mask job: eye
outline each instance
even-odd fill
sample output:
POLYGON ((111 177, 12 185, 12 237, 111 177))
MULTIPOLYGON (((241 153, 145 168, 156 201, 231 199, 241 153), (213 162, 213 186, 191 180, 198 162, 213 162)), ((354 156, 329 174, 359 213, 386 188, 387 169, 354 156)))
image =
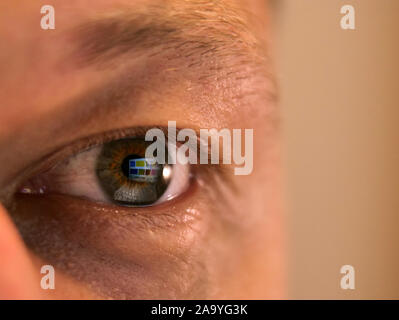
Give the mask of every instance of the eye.
POLYGON ((109 142, 101 146, 91 148, 65 160, 46 172, 39 175, 29 181, 19 189, 21 193, 34 193, 38 194, 49 193, 67 194, 74 196, 83 197, 99 202, 112 203, 125 206, 143 206, 156 205, 172 199, 183 193, 189 187, 190 175, 189 165, 178 164, 157 164, 154 159, 145 158, 145 151, 150 143, 140 138, 127 138, 109 142))

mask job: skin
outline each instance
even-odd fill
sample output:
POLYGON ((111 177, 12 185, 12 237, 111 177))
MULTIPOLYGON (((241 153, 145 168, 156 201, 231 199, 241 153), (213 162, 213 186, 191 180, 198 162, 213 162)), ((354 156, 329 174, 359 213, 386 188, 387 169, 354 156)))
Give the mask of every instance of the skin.
MULTIPOLYGON (((276 101, 266 33, 268 19, 264 1, 191 1, 117 0, 55 2, 56 30, 40 29, 40 1, 7 2, 0 11, 0 69, 0 113, 0 198, 3 204, 0 208, 0 299, 221 299, 256 299, 284 297, 284 245, 279 162, 279 142, 276 121, 276 101), (254 128, 254 170, 249 176, 233 175, 234 165, 227 165, 222 176, 199 165, 195 169, 195 178, 188 190, 175 199, 148 208, 129 208, 91 201, 87 198, 49 192, 42 195, 20 194, 18 190, 55 163, 59 163, 83 150, 82 138, 93 137, 100 141, 104 132, 137 127, 167 126, 168 120, 175 120, 179 128, 254 128), (41 267, 47 264, 54 266, 56 275, 56 290, 40 289, 41 267), (110 22, 116 21, 129 30, 129 50, 120 45, 108 46, 115 39, 123 43, 123 35, 113 33, 110 22), (136 33, 145 16, 151 29, 146 33, 136 33), (172 29, 172 33, 164 33, 165 24, 172 29)), ((80 182, 79 177, 72 177, 75 183, 80 182)))

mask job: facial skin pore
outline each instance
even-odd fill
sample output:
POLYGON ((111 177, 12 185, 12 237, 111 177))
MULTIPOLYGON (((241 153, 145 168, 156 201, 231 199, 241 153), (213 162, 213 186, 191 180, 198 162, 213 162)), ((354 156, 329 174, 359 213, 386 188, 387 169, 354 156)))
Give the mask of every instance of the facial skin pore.
POLYGON ((3 205, 0 209, 0 298, 99 299, 143 299, 282 298, 284 293, 284 257, 278 141, 276 126, 276 94, 266 32, 268 19, 264 1, 103 0, 55 1, 56 30, 40 29, 41 1, 2 2, 0 9, 0 97, 0 198, 3 205), (176 121, 179 128, 254 129, 253 173, 247 176, 234 176, 232 166, 227 166, 220 175, 214 169, 196 168, 193 186, 180 197, 156 206, 139 208, 118 207, 64 194, 21 195, 18 190, 25 183, 42 172, 90 147, 104 143, 104 134, 145 127, 165 127, 169 121, 176 121), (40 267, 47 264, 54 266, 56 274, 56 290, 40 290, 40 267))

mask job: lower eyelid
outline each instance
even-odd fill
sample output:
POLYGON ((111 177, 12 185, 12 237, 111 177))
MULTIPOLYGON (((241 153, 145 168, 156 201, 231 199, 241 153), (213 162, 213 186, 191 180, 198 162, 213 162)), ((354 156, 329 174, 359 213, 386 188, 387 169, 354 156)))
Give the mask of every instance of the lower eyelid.
MULTIPOLYGON (((83 219, 87 220, 88 216, 92 216, 93 220, 101 221, 105 219, 112 221, 118 221, 126 226, 131 224, 132 230, 146 230, 150 229, 155 230, 159 229, 166 230, 171 229, 172 232, 179 225, 184 226, 188 222, 193 220, 186 216, 192 216, 192 212, 186 210, 185 202, 197 192, 198 187, 194 185, 180 198, 169 201, 156 206, 140 207, 122 207, 109 203, 97 202, 79 197, 61 194, 43 194, 39 195, 21 194, 15 195, 15 202, 17 207, 24 203, 26 208, 32 205, 39 207, 41 212, 45 212, 48 207, 50 211, 57 208, 57 211, 64 212, 68 215, 72 212, 76 212, 76 216, 77 220, 83 219)), ((197 219, 198 214, 194 215, 197 219)))

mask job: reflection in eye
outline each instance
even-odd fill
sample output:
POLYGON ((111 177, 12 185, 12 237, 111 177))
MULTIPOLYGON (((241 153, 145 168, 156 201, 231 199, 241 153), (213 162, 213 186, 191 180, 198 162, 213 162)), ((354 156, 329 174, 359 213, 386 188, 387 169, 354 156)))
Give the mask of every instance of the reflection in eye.
POLYGON ((126 205, 149 205, 155 203, 166 191, 173 177, 175 168, 171 165, 156 164, 155 159, 149 159, 144 157, 146 148, 151 144, 139 139, 122 139, 105 144, 97 160, 96 172, 98 179, 103 189, 111 200, 126 205))
POLYGON ((115 203, 126 206, 145 206, 159 204, 182 194, 189 187, 190 174, 189 165, 177 164, 173 165, 156 163, 154 159, 145 158, 145 151, 150 143, 138 138, 126 138, 109 142, 101 146, 95 147, 78 154, 57 165, 48 171, 32 179, 19 190, 23 193, 52 193, 65 194, 88 198, 95 201, 115 203))

